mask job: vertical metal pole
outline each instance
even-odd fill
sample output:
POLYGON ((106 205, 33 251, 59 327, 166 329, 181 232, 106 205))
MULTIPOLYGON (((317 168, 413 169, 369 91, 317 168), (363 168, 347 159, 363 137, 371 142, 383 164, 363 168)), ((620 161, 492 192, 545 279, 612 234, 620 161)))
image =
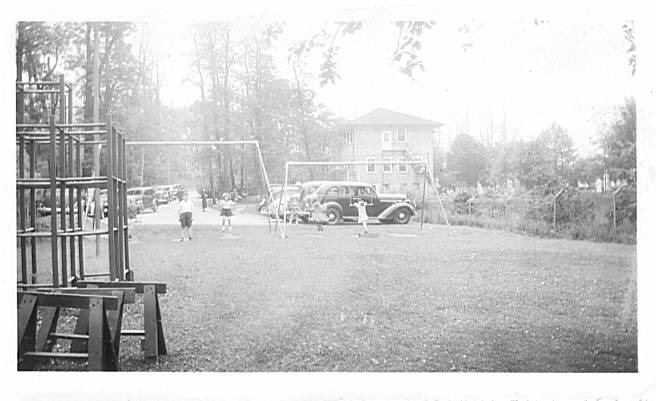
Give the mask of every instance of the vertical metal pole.
POLYGON ((116 281, 116 264, 114 234, 114 230, 115 214, 116 210, 115 205, 113 178, 114 163, 113 160, 113 129, 110 115, 106 118, 107 142, 107 147, 105 152, 107 161, 106 166, 106 170, 108 210, 107 226, 108 230, 108 246, 109 272, 111 281, 116 281))
MULTIPOLYGON (((84 280, 84 247, 85 237, 81 235, 78 240, 78 263, 79 267, 78 271, 81 280, 84 280)), ((78 225, 80 230, 84 232, 84 218, 85 220, 84 211, 82 205, 82 190, 78 186, 77 191, 78 202, 77 200, 78 210, 78 225)), ((78 177, 82 177, 82 162, 81 158, 82 154, 81 143, 82 138, 79 138, 76 144, 76 171, 78 177)), ((91 201, 87 197, 87 202, 91 201)))
MULTIPOLYGON (((31 283, 35 284, 37 281, 37 259, 36 238, 30 238, 31 250, 31 283)), ((33 187, 30 191, 30 211, 31 223, 30 225, 35 232, 36 230, 36 192, 33 187)), ((37 144, 35 141, 31 141, 30 148, 30 170, 29 174, 30 178, 35 178, 36 162, 36 148, 37 144)))
MULTIPOLYGON (((63 128, 59 131, 60 139, 59 147, 60 167, 60 173, 61 177, 67 177, 66 140, 65 130, 63 128)), ((63 125, 66 121, 66 98, 64 78, 62 73, 59 77, 59 123, 63 125)), ((66 237, 62 237, 60 241, 61 249, 61 261, 62 283, 64 287, 68 287, 68 262, 66 237)), ((67 229, 66 212, 66 184, 63 180, 60 184, 60 209, 61 227, 62 233, 66 233, 67 229)))
MULTIPOLYGON (((255 144, 257 149, 259 161, 260 161, 260 166, 262 170, 262 172, 267 188, 268 193, 270 198, 273 199, 273 196, 268 177, 264 163, 261 151, 259 144, 256 140, 255 144)), ((276 214, 276 227, 278 227, 279 219, 279 218, 276 214)))
POLYGON ((426 191, 427 171, 427 168, 426 170, 424 170, 423 178, 424 178, 423 182, 422 203, 421 218, 420 227, 420 231, 423 231, 424 217, 424 211, 426 208, 426 203, 425 199, 426 191))
MULTIPOLYGON (((27 276, 28 276, 27 269, 27 248, 26 237, 20 237, 21 268, 21 283, 26 284, 28 283, 27 276)), ((25 202, 25 193, 26 189, 23 187, 19 187, 19 204, 18 206, 20 223, 20 229, 24 234, 26 231, 26 214, 27 210, 25 202)), ((19 178, 24 178, 25 163, 25 136, 21 134, 19 142, 19 178)))
POLYGON ((129 257, 129 234, 127 206, 127 183, 126 160, 126 150, 125 139, 122 135, 120 145, 122 149, 122 160, 119 166, 121 173, 122 184, 121 201, 123 205, 123 212, 125 228, 124 229, 124 243, 125 271, 127 272, 127 276, 125 279, 132 281, 133 279, 133 275, 130 268, 129 257))
MULTIPOLYGON (((100 92, 99 51, 100 45, 99 32, 100 26, 98 22, 94 22, 94 44, 93 48, 94 52, 93 77, 93 123, 100 123, 99 106, 100 108, 100 92)), ((102 214, 103 206, 100 202, 99 188, 95 188, 94 193, 94 225, 96 229, 100 229, 100 218, 102 214)), ((100 136, 96 134, 94 137, 95 144, 93 148, 94 168, 93 176, 100 177, 100 145, 96 143, 100 142, 100 136)), ((96 234, 96 244, 95 255, 99 258, 101 251, 101 247, 100 236, 96 234)))
POLYGON ((141 171, 140 186, 143 187, 144 185, 144 174, 145 156, 145 150, 142 146, 141 171))
POLYGON ((56 134, 55 117, 52 113, 49 118, 50 128, 49 157, 50 193, 51 213, 51 252, 52 274, 52 283, 54 287, 59 287, 58 256, 58 246, 57 242, 58 238, 57 233, 56 194, 57 189, 56 182, 56 134))
POLYGON ((447 226, 450 226, 450 224, 446 215, 446 214, 437 186, 431 172, 428 169, 428 165, 424 161, 424 166, 428 172, 428 176, 434 189, 436 195, 445 220, 447 226))
MULTIPOLYGON (((68 201, 69 215, 69 226, 74 234, 76 230, 75 219, 75 207, 76 203, 74 200, 74 188, 69 185, 69 197, 68 201)), ((67 167, 68 177, 74 177, 74 158, 73 137, 71 133, 68 137, 67 153, 68 159, 67 167)), ((70 277, 78 277, 76 273, 76 265, 75 261, 76 257, 76 248, 75 250, 76 239, 76 235, 71 235, 69 243, 70 267, 70 277)))
MULTIPOLYGON (((64 287, 68 286, 68 267, 67 244, 66 237, 62 237, 60 241, 61 251, 61 264, 62 284, 64 287)), ((67 176, 66 171, 66 136, 63 132, 59 132, 60 137, 59 146, 59 177, 60 179, 67 176)), ((66 211, 66 185, 65 181, 60 181, 60 187, 59 191, 60 199, 60 207, 61 229, 63 235, 67 230, 66 211)), ((53 210, 53 214, 56 214, 56 205, 53 210)))
POLYGON ((74 112, 73 105, 73 88, 71 84, 69 87, 68 85, 68 100, 67 104, 68 108, 68 122, 69 124, 73 124, 73 116, 74 112))
MULTIPOLYGON (((285 165, 285 178, 281 192, 280 200, 278 206, 278 211, 280 211, 281 206, 282 208, 283 199, 285 199, 287 194, 288 179, 289 167, 287 163, 285 165)), ((287 205, 285 205, 285 209, 283 211, 283 217, 282 215, 283 223, 283 238, 287 238, 286 232, 287 226, 286 211, 287 205)))
POLYGON ((126 206, 123 201, 124 195, 124 189, 121 174, 123 159, 122 135, 117 129, 116 136, 115 147, 117 151, 117 162, 114 173, 117 187, 118 221, 118 237, 117 248, 119 259, 117 265, 119 269, 118 279, 121 281, 125 280, 125 251, 124 242, 127 238, 125 234, 125 226, 128 220, 124 219, 126 206))

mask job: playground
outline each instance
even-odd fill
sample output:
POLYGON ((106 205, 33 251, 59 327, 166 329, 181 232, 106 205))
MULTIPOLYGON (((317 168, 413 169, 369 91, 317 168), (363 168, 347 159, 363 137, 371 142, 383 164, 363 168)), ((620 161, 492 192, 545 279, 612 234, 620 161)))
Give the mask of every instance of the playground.
MULTIPOLYGON (((637 249, 637 200, 635 149, 635 102, 626 101, 626 112, 598 142, 605 159, 576 159, 572 139, 556 121, 535 139, 532 128, 506 141, 506 108, 503 104, 503 139, 494 141, 492 110, 486 144, 479 107, 479 142, 469 134, 467 107, 465 131, 454 115, 454 132, 439 131, 450 127, 417 108, 417 116, 380 107, 350 121, 327 109, 304 81, 307 52, 325 39, 303 40, 286 50, 295 78, 277 76, 273 45, 283 25, 258 26, 255 36, 231 37, 229 24, 206 23, 189 26, 186 79, 198 94, 186 104, 171 104, 159 94, 183 93, 172 86, 160 93, 159 59, 149 49, 147 27, 125 22, 58 23, 24 22, 17 23, 15 166, 17 371, 303 372, 516 372, 545 373, 638 372, 637 249), (612 167, 616 190, 603 196, 606 207, 593 210, 592 196, 575 197, 569 188, 603 169, 612 167), (559 229, 575 238, 613 239, 616 243, 537 238, 527 233, 555 237, 559 229), (630 184, 635 187, 636 198, 619 191, 630 184), (534 194, 518 200, 516 187, 534 194), (484 229, 457 225, 477 223, 484 229), (232 221, 225 232, 221 221, 232 221), (511 233, 489 228, 513 228, 511 233), (624 155, 608 161, 613 152, 624 155), (476 187, 474 196, 463 190, 476 187)), ((397 21, 398 43, 420 50, 420 42, 411 38, 436 23, 397 21)), ((336 22, 334 38, 360 30, 362 23, 336 22)), ((447 115, 432 95, 426 106, 440 119, 447 115)), ((415 55, 397 47, 396 61, 415 55)), ((321 69, 333 66, 331 45, 321 69)), ((322 84, 333 80, 331 71, 321 72, 322 84)), ((407 98, 394 96, 393 101, 410 108, 407 98)), ((352 95, 340 94, 340 105, 352 95)))
MULTIPOLYGON (((637 372, 636 276, 636 246, 561 240, 547 240, 476 228, 425 225, 422 232, 417 225, 371 225, 372 238, 357 238, 357 224, 329 227, 321 234, 311 225, 287 225, 287 240, 267 228, 267 219, 240 205, 234 218, 234 234, 221 233, 218 213, 212 209, 195 220, 193 241, 178 243, 179 227, 174 220, 166 223, 166 206, 157 214, 143 214, 134 230, 130 248, 132 265, 139 273, 138 280, 168 282, 168 292, 160 297, 168 353, 155 364, 144 364, 138 340, 123 338, 119 360, 122 371, 357 371, 632 372, 637 372)), ((89 273, 105 269, 106 255, 95 258, 90 251, 86 268, 89 273)), ((139 305, 126 310, 124 329, 140 317, 139 305)), ((85 246, 92 248, 94 240, 88 239, 85 246)))

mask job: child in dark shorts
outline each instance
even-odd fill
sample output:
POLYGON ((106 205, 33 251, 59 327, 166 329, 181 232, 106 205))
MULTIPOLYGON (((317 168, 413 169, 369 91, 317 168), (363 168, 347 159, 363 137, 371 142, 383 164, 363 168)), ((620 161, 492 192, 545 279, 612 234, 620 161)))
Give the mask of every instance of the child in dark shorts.
POLYGON ((232 233, 231 218, 233 215, 233 210, 235 203, 231 198, 228 193, 224 193, 221 201, 220 202, 221 213, 222 219, 222 232, 226 231, 225 230, 225 224, 227 219, 229 232, 232 233))
POLYGON ((185 239, 185 233, 190 241, 192 238, 191 231, 193 207, 193 203, 189 200, 188 193, 185 192, 178 206, 178 218, 180 222, 182 231, 180 240, 182 243, 185 239))

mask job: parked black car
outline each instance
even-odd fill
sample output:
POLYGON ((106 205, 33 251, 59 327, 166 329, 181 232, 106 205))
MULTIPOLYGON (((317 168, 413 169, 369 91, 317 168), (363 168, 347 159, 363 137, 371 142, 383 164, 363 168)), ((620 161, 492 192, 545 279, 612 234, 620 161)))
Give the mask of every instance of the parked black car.
POLYGON ((377 194, 371 185, 360 182, 335 181, 337 182, 326 182, 319 186, 313 193, 306 196, 303 204, 304 210, 304 219, 308 219, 312 205, 317 201, 326 206, 326 214, 328 218, 328 224, 337 224, 343 220, 357 220, 357 209, 351 204, 362 199, 367 204, 366 209, 369 217, 376 218, 380 221, 386 223, 407 224, 416 212, 414 207, 405 194, 377 194))
POLYGON ((153 212, 156 212, 158 208, 157 200, 155 190, 151 187, 138 187, 134 188, 128 189, 127 194, 127 198, 130 200, 134 200, 137 206, 138 212, 139 213, 146 209, 152 209, 153 212))
POLYGON ((156 199, 158 204, 169 204, 171 199, 170 196, 168 189, 168 186, 162 185, 160 185, 155 187, 156 195, 156 199))

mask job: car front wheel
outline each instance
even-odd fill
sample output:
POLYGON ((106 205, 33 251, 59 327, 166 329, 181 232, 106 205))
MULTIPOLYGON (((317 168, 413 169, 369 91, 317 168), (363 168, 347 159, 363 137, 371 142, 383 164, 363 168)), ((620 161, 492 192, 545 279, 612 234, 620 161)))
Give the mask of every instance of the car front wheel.
POLYGON ((334 225, 338 224, 342 217, 340 212, 338 208, 333 207, 329 207, 326 211, 327 219, 327 224, 334 225))
POLYGON ((410 221, 411 215, 410 211, 407 208, 403 207, 397 210, 394 215, 393 221, 397 224, 406 224, 410 221))

